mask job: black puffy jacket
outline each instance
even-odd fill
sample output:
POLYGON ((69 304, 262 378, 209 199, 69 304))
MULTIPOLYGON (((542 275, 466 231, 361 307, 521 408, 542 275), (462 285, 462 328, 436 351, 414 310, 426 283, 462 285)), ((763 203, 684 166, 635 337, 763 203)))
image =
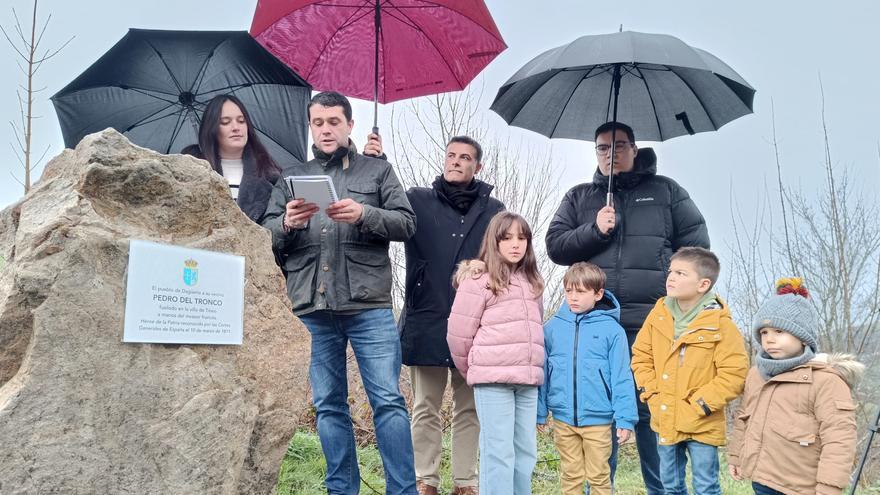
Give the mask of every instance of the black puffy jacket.
POLYGON ((665 294, 665 280, 672 254, 682 246, 710 247, 708 231, 703 217, 684 188, 671 179, 656 174, 656 156, 652 148, 643 148, 638 151, 633 170, 616 175, 613 184, 614 206, 617 218, 615 229, 608 235, 601 234, 595 223, 597 213, 606 203, 608 179, 597 170, 591 183, 580 184, 567 192, 548 228, 546 243, 549 256, 556 264, 569 265, 581 261, 589 261, 601 267, 607 275, 606 287, 614 293, 621 305, 621 325, 630 333, 637 332, 657 299, 665 294))
POLYGON ((494 186, 479 181, 479 196, 465 215, 453 208, 446 198, 434 189, 421 187, 409 189, 407 196, 416 214, 416 233, 405 242, 406 262, 406 290, 405 303, 399 322, 403 364, 410 366, 443 366, 454 367, 446 341, 447 323, 455 293, 451 283, 457 264, 462 260, 475 258, 478 254, 482 239, 489 222, 496 213, 504 209, 504 204, 489 196, 494 186))

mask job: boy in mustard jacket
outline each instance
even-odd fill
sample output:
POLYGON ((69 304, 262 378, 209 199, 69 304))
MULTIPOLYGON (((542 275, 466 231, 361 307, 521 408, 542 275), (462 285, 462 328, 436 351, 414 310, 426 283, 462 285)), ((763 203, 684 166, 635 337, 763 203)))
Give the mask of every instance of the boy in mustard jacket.
POLYGON ((651 412, 651 427, 658 435, 661 480, 667 495, 686 495, 685 469, 689 456, 691 464, 694 492, 700 495, 720 495, 718 447, 725 443, 725 405, 742 392, 749 365, 743 339, 732 319, 727 305, 711 290, 718 278, 720 263, 712 252, 702 248, 687 247, 679 250, 672 256, 666 284, 667 296, 659 300, 646 319, 632 348, 632 368, 641 400, 647 403, 651 412))

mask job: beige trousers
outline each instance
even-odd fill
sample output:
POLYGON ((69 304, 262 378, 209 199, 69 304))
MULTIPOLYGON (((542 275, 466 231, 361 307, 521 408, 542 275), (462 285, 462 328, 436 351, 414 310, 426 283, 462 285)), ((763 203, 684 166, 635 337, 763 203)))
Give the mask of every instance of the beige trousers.
POLYGON ((590 483, 590 495, 612 495, 609 460, 612 451, 611 438, 611 424, 605 425, 577 427, 571 426, 559 421, 554 421, 553 426, 556 445, 560 455, 562 494, 567 495, 582 495, 584 491, 584 482, 590 483))
POLYGON ((416 478, 426 484, 436 487, 440 487, 440 468, 443 430, 440 412, 447 383, 451 380, 453 396, 452 427, 452 472, 454 486, 474 486, 478 484, 477 464, 479 427, 474 400, 473 390, 455 368, 424 366, 410 366, 413 397, 413 407, 411 428, 415 462, 416 478))

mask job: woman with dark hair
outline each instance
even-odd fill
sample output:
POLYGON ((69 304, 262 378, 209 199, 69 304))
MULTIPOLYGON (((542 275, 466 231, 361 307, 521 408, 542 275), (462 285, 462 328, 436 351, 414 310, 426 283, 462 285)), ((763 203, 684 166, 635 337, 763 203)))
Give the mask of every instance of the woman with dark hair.
POLYGON ((238 98, 230 94, 216 96, 209 101, 202 116, 199 132, 199 144, 185 147, 180 153, 189 154, 208 161, 213 169, 229 181, 231 194, 245 214, 258 224, 265 212, 270 194, 275 183, 280 176, 281 171, 257 136, 250 117, 245 107, 238 98))
MULTIPOLYGON (((281 169, 273 160, 265 147, 260 141, 254 129, 251 118, 242 102, 235 95, 225 94, 214 97, 209 101, 203 113, 199 130, 199 143, 187 146, 181 150, 181 154, 187 154, 208 161, 213 169, 229 181, 231 194, 245 214, 255 222, 259 224, 266 210, 273 186, 281 175, 281 169)), ((363 154, 384 158, 380 137, 375 134, 369 134, 363 154)))

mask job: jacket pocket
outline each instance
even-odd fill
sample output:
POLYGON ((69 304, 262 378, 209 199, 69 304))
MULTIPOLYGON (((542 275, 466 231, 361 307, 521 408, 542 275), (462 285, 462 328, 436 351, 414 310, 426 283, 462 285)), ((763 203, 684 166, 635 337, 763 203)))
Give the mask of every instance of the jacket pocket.
POLYGON ((565 365, 552 358, 548 364, 548 376, 544 378, 547 385, 547 408, 552 411, 571 410, 573 404, 567 404, 568 400, 567 388, 566 384, 569 380, 565 365))
POLYGON ((583 391, 578 398, 578 403, 579 411, 586 411, 597 413, 607 414, 612 411, 611 390, 608 381, 602 371, 605 361, 592 359, 584 359, 580 365, 582 370, 579 377, 578 387, 583 391))
POLYGON ((368 247, 358 248, 348 247, 345 252, 345 262, 348 281, 350 300, 356 302, 383 303, 390 303, 392 282, 389 257, 385 248, 372 248, 368 247))
POLYGON ((406 306, 409 308, 414 308, 422 306, 419 303, 424 293, 425 273, 427 262, 419 260, 415 262, 417 264, 406 282, 407 295, 406 302, 406 306))
POLYGON ((316 266, 317 250, 311 247, 293 251, 285 260, 283 265, 288 295, 291 301, 294 312, 312 305, 316 288, 316 282, 317 270, 316 266))
POLYGON ((785 439, 804 447, 815 447, 817 439, 818 427, 814 424, 812 419, 805 418, 801 420, 794 418, 794 422, 789 417, 790 421, 785 421, 777 419, 771 421, 772 430, 785 439))
POLYGON ((379 207, 380 203, 378 184, 375 182, 360 182, 360 183, 347 184, 347 189, 351 198, 359 203, 379 207))
POLYGON ((784 479, 795 479, 796 473, 815 473, 818 469, 821 446, 818 441, 818 426, 811 417, 799 414, 794 417, 780 418, 773 418, 768 423, 769 430, 774 432, 784 441, 780 442, 783 448, 773 450, 788 453, 787 462, 777 467, 784 479))
POLYGON ((660 406, 660 393, 655 393, 647 399, 646 403, 648 407, 650 413, 652 428, 654 428, 654 425, 659 424, 660 406))
POLYGON ((675 425, 678 430, 685 433, 701 433, 709 431, 712 421, 701 409, 696 403, 698 397, 694 397, 694 393, 699 389, 691 388, 679 399, 675 405, 675 425))
POLYGON ((684 345, 682 353, 684 353, 681 360, 681 366, 693 368, 698 368, 702 369, 707 368, 713 363, 715 348, 715 342, 695 342, 684 345))

